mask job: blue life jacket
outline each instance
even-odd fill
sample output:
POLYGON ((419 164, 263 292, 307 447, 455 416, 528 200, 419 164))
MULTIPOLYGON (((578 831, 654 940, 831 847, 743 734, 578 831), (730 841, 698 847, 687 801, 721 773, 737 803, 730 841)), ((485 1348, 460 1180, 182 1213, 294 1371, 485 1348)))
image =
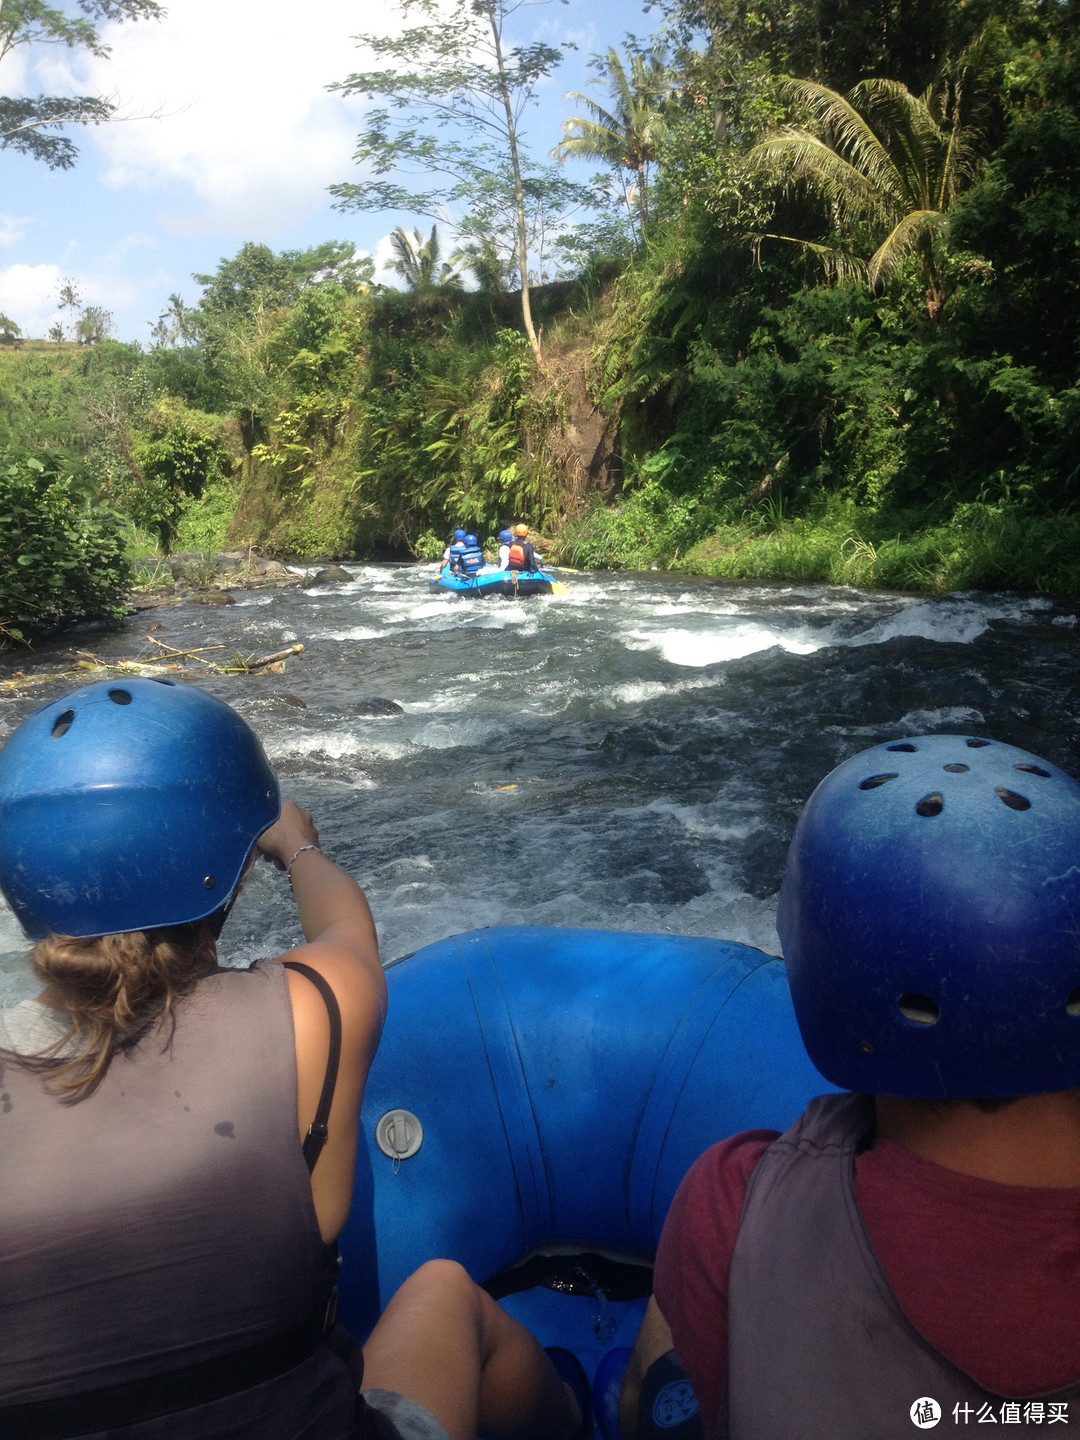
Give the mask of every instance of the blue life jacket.
POLYGON ((449 568, 452 574, 463 574, 462 559, 466 548, 464 542, 456 541, 450 546, 449 561, 449 568))
POLYGON ((475 576, 480 570, 484 563, 483 551, 479 545, 466 545, 460 553, 460 563, 462 572, 467 576, 475 576))

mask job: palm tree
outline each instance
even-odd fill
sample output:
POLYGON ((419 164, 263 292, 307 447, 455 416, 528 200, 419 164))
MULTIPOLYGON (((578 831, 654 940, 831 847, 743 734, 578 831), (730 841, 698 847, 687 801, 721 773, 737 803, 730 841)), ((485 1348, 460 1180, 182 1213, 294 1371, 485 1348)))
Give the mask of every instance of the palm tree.
POLYGON ((506 263, 493 236, 485 234, 476 239, 471 239, 457 249, 450 257, 450 264, 471 273, 481 291, 502 294, 508 291, 506 263))
POLYGON ((629 73, 614 46, 597 63, 602 74, 594 84, 606 81, 612 106, 609 110, 581 92, 569 92, 566 98, 582 102, 592 117, 573 116, 563 124, 563 138, 551 153, 561 165, 569 157, 597 159, 619 172, 629 172, 634 178, 629 190, 623 187, 628 209, 636 198, 642 234, 648 223, 647 197, 649 169, 658 159, 660 143, 666 132, 665 106, 673 90, 672 79, 659 50, 631 54, 629 73))
POLYGON ((834 274, 844 279, 862 275, 873 289, 890 279, 906 255, 916 255, 925 287, 927 312, 936 321, 945 300, 935 238, 947 210, 978 170, 977 130, 969 118, 978 59, 977 44, 945 70, 936 84, 917 97, 898 81, 876 78, 861 81, 845 96, 811 80, 787 79, 784 97, 807 113, 808 126, 787 125, 762 141, 749 153, 752 165, 780 180, 789 192, 801 190, 824 202, 841 234, 867 225, 878 243, 867 260, 841 248, 789 236, 770 236, 794 242, 817 255, 834 274))
POLYGON ((159 319, 167 322, 168 342, 175 345, 178 341, 189 339, 192 333, 192 312, 185 304, 179 293, 175 292, 168 297, 168 306, 159 319))
POLYGON ((461 277, 452 261, 442 261, 437 225, 433 225, 430 236, 425 241, 418 229, 414 230, 411 237, 399 226, 389 236, 395 257, 387 266, 403 278, 409 290, 415 292, 430 291, 439 287, 461 288, 461 277))

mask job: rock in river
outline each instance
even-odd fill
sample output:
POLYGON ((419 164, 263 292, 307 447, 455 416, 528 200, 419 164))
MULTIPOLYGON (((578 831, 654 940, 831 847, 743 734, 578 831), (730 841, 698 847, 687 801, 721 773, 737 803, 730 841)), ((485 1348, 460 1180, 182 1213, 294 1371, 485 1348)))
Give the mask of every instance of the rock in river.
POLYGON ((366 697, 355 702, 355 713, 364 716, 385 716, 400 715, 405 713, 404 708, 396 702, 381 697, 366 697))

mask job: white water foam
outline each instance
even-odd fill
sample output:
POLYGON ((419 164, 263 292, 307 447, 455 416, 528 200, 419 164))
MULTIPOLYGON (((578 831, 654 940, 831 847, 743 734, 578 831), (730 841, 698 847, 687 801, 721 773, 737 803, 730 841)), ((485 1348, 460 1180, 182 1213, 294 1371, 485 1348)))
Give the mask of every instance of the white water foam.
POLYGON ((601 691, 598 697, 601 701, 608 701, 613 708, 625 705, 643 704, 652 700, 703 689, 713 689, 723 682, 722 677, 711 676, 703 679, 678 681, 671 683, 648 681, 627 682, 609 687, 601 691))
POLYGON ((829 640, 784 633, 750 621, 720 629, 710 630, 670 629, 651 632, 640 629, 629 631, 621 637, 628 650, 656 650, 671 664, 689 667, 699 667, 731 661, 778 646, 793 654, 808 654, 825 647, 829 640))
POLYGON ((312 630, 310 638, 314 640, 341 641, 359 641, 380 639, 385 638, 388 632, 382 629, 360 626, 337 630, 331 629, 312 630))
POLYGON ((956 732, 966 733, 985 724, 985 718, 982 712, 974 708, 950 706, 934 709, 921 709, 909 711, 896 722, 898 731, 906 735, 919 735, 938 731, 945 727, 956 732))
POLYGON ((357 735, 344 731, 327 731, 304 734, 285 730, 264 739, 264 746, 271 761, 319 756, 334 760, 349 759, 360 755, 368 748, 357 735))

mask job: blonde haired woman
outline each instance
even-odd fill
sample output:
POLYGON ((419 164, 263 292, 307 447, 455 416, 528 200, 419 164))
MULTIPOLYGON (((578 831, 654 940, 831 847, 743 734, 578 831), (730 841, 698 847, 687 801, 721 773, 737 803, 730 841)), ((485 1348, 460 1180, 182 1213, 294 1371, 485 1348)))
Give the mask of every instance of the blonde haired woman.
POLYGON ((333 1320, 334 1244, 350 1209, 363 1085, 383 1028, 386 994, 372 918, 361 887, 322 853, 312 817, 291 803, 280 805, 277 781, 253 732, 229 707, 191 687, 143 679, 88 686, 40 709, 0 749, 0 888, 31 939, 42 994, 0 1015, 0 1428, 6 1440, 120 1440, 339 1440, 368 1435, 465 1440, 478 1434, 568 1437, 582 1421, 577 1402, 537 1344, 453 1263, 431 1261, 401 1287, 363 1349, 333 1320), (290 875, 306 945, 243 971, 218 969, 216 939, 246 868, 261 854, 290 875))

